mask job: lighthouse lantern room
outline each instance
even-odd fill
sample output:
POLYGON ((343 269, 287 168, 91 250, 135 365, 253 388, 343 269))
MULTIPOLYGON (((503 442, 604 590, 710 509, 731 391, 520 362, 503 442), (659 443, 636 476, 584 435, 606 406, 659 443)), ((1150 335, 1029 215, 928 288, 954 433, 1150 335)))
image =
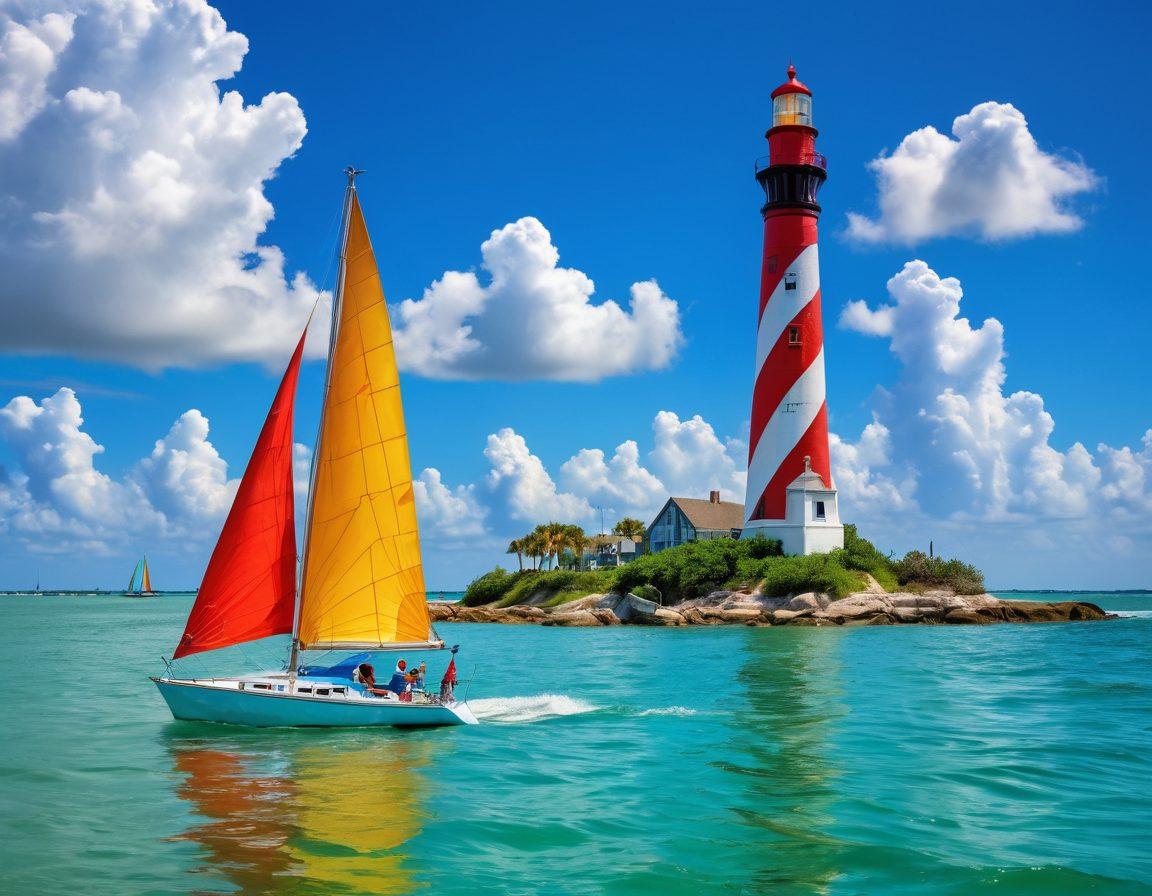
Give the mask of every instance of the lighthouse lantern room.
POLYGON ((787 554, 805 554, 843 547, 843 534, 830 467, 817 234, 820 207, 816 197, 826 177, 826 160, 814 150, 817 131, 813 125, 811 90, 797 79, 795 67, 789 65, 787 80, 773 91, 773 125, 768 131, 769 157, 756 167, 756 176, 765 194, 763 255, 756 349, 756 378, 753 392, 744 537, 762 536, 780 539, 787 554))

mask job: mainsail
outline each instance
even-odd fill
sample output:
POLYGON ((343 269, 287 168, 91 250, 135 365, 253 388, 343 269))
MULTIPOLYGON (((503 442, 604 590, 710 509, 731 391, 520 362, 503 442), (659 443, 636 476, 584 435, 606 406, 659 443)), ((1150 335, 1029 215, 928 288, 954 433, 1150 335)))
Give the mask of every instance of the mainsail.
POLYGON ((305 547, 297 636, 299 649, 357 649, 403 646, 441 646, 432 633, 427 610, 409 455, 392 334, 378 270, 355 190, 350 186, 341 282, 336 298, 334 340, 330 352, 328 382, 314 460, 313 483, 305 547))
POLYGON ((294 609, 296 560, 293 478, 293 417, 295 389, 306 335, 306 330, 293 353, 238 489, 174 658, 279 634, 291 633, 294 609))
POLYGON ((149 570, 146 555, 142 562, 142 570, 141 587, 140 589, 142 593, 151 593, 153 589, 151 585, 149 570))

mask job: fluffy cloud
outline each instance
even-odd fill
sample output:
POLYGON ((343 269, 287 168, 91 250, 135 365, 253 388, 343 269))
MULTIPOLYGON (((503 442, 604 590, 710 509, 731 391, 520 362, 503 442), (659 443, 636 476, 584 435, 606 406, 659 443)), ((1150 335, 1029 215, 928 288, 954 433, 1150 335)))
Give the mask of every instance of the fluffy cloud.
POLYGON ((474 272, 449 271, 427 289, 420 300, 405 300, 394 309, 395 336, 401 367, 431 378, 477 380, 477 379, 595 381, 605 377, 668 366, 682 342, 678 307, 652 280, 633 284, 628 310, 612 300, 593 305, 594 282, 582 271, 558 266, 559 254, 547 229, 535 218, 525 217, 496 231, 481 245, 482 267, 490 277, 486 286, 474 272))
POLYGON ((471 538, 484 535, 486 510, 480 504, 475 494, 475 486, 470 485, 451 488, 443 483, 440 471, 434 468, 426 468, 413 482, 414 491, 422 530, 426 537, 454 539, 471 538))
POLYGON ((417 481, 417 498, 424 528, 431 533, 455 534, 462 527, 500 543, 539 523, 557 519, 598 529, 602 508, 609 523, 625 515, 649 520, 670 495, 702 497, 717 488, 726 500, 743 502, 745 443, 738 439, 720 440, 711 425, 698 416, 681 421, 676 414, 662 410, 653 421, 653 447, 644 458, 635 439, 619 444, 610 455, 601 448, 581 448, 559 467, 559 483, 540 458, 531 451, 524 437, 507 427, 489 436, 484 454, 491 468, 481 482, 452 489, 442 483, 439 471, 426 468, 417 481))
POLYGON ((928 126, 907 135, 893 153, 879 157, 869 164, 878 179, 880 216, 874 219, 849 212, 848 236, 863 242, 914 243, 938 236, 973 234, 987 240, 999 240, 1041 233, 1063 233, 1078 229, 1083 222, 1067 205, 1068 198, 1095 188, 1098 179, 1085 164, 1040 150, 1022 113, 1010 104, 987 102, 954 119, 951 138, 928 126))
POLYGON ((592 514, 591 506, 585 498, 560 491, 539 457, 531 453, 524 438, 510 428, 504 428, 488 437, 484 455, 491 467, 484 481, 484 488, 490 502, 499 506, 502 516, 507 520, 526 523, 545 522, 551 520, 588 520, 592 514))
POLYGON ((0 349, 45 353, 63 352, 156 368, 253 359, 279 365, 299 332, 318 291, 302 274, 288 275, 280 249, 258 242, 274 212, 262 190, 282 162, 300 146, 307 127, 294 97, 273 92, 253 106, 216 85, 239 71, 248 46, 204 0, 148 0, 137 2, 42 0, 0 14, 0 230, 0 305, 5 317, 0 349))
POLYGON ((922 261, 911 261, 887 283, 891 302, 873 310, 862 303, 849 304, 840 318, 843 327, 887 339, 902 368, 896 385, 877 394, 875 417, 856 442, 833 439, 835 473, 846 512, 883 516, 894 510, 910 510, 929 518, 964 524, 1006 524, 1084 521, 1091 525, 1122 523, 1130 534, 1134 523, 1145 536, 1152 516, 1152 430, 1145 436, 1141 451, 1099 445, 1094 453, 1078 442, 1062 452, 1050 443, 1056 425, 1039 394, 1026 391, 1005 393, 1003 326, 992 317, 977 327, 961 315, 962 288, 956 278, 941 278, 922 261))

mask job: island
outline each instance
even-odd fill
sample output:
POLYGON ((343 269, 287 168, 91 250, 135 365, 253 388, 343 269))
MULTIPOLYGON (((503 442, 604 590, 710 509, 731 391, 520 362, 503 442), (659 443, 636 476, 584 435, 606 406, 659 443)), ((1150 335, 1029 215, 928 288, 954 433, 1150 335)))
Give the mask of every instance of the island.
POLYGON ((499 567, 471 582, 461 603, 430 601, 428 610, 434 622, 471 622, 583 627, 619 625, 670 626, 701 625, 788 626, 857 626, 923 624, 973 625, 1116 619, 1095 604, 1082 601, 1035 602, 1000 599, 986 592, 982 573, 971 564, 912 551, 898 560, 884 554, 848 524, 843 549, 803 556, 784 556, 778 542, 767 538, 701 540, 640 557, 625 565, 604 569, 523 569, 512 573, 499 567))

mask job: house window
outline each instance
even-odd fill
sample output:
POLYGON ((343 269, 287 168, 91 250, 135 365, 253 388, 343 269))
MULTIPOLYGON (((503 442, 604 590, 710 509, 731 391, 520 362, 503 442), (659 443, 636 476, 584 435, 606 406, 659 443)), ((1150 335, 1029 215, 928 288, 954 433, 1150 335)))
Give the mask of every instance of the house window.
POLYGON ((799 326, 790 326, 788 333, 788 345, 800 345, 801 343, 799 326))
POLYGON ((793 272, 785 273, 784 282, 786 291, 797 289, 797 273, 793 272))
POLYGON ((820 520, 826 520, 825 502, 818 499, 815 503, 815 519, 820 520))

